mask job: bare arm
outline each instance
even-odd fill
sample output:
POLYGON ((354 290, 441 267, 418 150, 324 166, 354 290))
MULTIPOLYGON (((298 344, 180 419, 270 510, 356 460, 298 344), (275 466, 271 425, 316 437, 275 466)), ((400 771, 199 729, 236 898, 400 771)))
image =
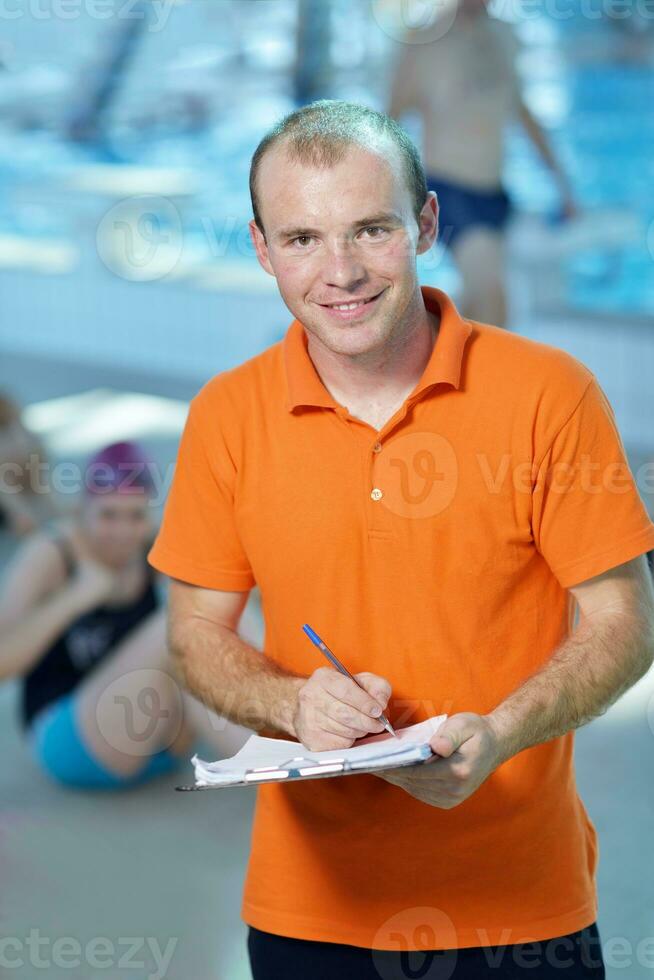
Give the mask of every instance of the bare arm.
POLYGON ((169 593, 168 643, 186 687, 212 710, 234 722, 258 730, 269 728, 294 735, 292 717, 297 691, 307 678, 294 677, 283 671, 238 635, 236 631, 248 597, 248 592, 232 592, 202 589, 172 578, 169 593))
POLYGON ((523 750, 567 733, 605 712, 614 701, 648 671, 654 657, 654 591, 644 555, 570 589, 579 603, 580 619, 577 629, 561 643, 547 662, 489 714, 481 716, 470 712, 458 713, 448 718, 429 742, 436 756, 423 766, 388 771, 379 775, 427 804, 447 809, 457 806, 471 795, 499 765, 523 750))
POLYGON ((113 577, 96 567, 62 585, 62 571, 61 560, 56 547, 46 535, 35 533, 21 545, 9 563, 0 591, 0 681, 25 673, 36 663, 54 640, 77 618, 105 594, 113 577))
POLYGON ((368 695, 348 678, 330 668, 320 667, 310 677, 288 673, 236 633, 248 593, 208 590, 172 578, 169 596, 168 644, 185 687, 211 709, 230 720, 259 732, 284 733, 298 739, 312 749, 345 747, 364 734, 383 731, 383 725, 370 714, 377 707, 383 710, 390 695, 390 684, 372 674, 357 674, 357 679, 366 684, 368 695))
POLYGON ((543 161, 555 178, 563 204, 564 210, 567 216, 573 216, 577 210, 568 178, 553 152, 549 141, 543 128, 524 101, 521 100, 518 112, 519 118, 529 137, 536 148, 543 161))
POLYGON ((487 717, 499 738, 505 759, 524 749, 576 729, 603 713, 650 668, 654 658, 654 591, 645 556, 640 556, 570 589, 579 605, 579 622, 577 628, 557 649, 542 669, 529 678, 487 717))

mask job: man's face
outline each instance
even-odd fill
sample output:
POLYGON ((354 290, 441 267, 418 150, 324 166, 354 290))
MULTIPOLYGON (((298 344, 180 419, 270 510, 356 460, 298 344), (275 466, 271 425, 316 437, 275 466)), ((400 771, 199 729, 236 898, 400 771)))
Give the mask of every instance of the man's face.
POLYGON ((382 350, 400 339, 418 322, 424 307, 416 274, 416 255, 429 249, 437 234, 437 208, 435 194, 429 194, 418 226, 398 150, 386 143, 377 151, 351 146, 342 161, 332 168, 316 168, 288 159, 283 145, 274 147, 262 159, 258 175, 258 189, 265 240, 253 220, 249 225, 261 265, 274 276, 287 307, 313 337, 334 353, 356 357, 382 350), (335 306, 363 301, 354 309, 341 310, 335 306))

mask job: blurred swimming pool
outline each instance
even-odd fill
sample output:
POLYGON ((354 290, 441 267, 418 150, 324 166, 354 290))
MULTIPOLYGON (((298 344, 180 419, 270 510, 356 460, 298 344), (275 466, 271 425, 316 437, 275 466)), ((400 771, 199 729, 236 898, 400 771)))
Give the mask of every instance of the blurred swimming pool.
MULTIPOLYGON (((192 174, 193 190, 173 199, 181 221, 185 256, 201 270, 224 263, 254 267, 255 261, 246 231, 250 213, 247 177, 250 156, 264 128, 293 105, 290 83, 296 4, 293 0, 224 0, 218 5, 195 0, 172 9, 165 29, 149 35, 140 48, 109 118, 110 144, 84 148, 63 141, 57 134, 84 65, 101 46, 103 24, 83 18, 70 26, 26 19, 3 23, 4 41, 13 57, 12 70, 0 76, 0 102, 6 117, 0 129, 0 270, 12 268, 15 242, 46 243, 42 266, 49 273, 88 275, 89 264, 76 265, 75 244, 85 223, 93 224, 120 197, 108 175, 136 166, 192 174), (29 81, 36 73, 52 97, 59 85, 61 97, 36 124, 30 116, 29 81), (186 100, 189 94, 207 99, 210 121, 193 126, 186 100), (17 114, 2 88, 23 78, 17 114), (95 185, 79 180, 90 168, 96 168, 95 185)), ((561 21, 545 13, 516 23, 524 48, 521 63, 528 100, 543 121, 571 177, 579 204, 593 214, 593 231, 580 246, 554 259, 563 283, 562 310, 603 314, 645 316, 654 314, 654 158, 654 110, 651 38, 638 38, 638 46, 611 25, 578 13, 561 21), (623 236, 615 233, 622 217, 631 219, 623 236)), ((372 3, 334 0, 331 11, 333 80, 328 96, 356 99, 383 107, 389 54, 388 39, 375 27, 372 3)), ((509 132, 506 180, 517 206, 555 228, 557 203, 552 183, 521 131, 509 132)), ((447 256, 438 251, 420 264, 422 280, 450 287, 455 277, 447 256)), ((159 232, 166 233, 166 207, 157 218, 159 232)))

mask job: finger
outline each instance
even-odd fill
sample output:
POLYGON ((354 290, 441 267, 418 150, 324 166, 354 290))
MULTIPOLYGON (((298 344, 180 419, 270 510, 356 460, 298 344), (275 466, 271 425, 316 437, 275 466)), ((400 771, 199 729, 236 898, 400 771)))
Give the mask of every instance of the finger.
POLYGON ((358 727, 365 726, 369 721, 378 717, 382 712, 382 706, 375 700, 352 679, 331 668, 325 667, 316 671, 323 689, 330 694, 332 698, 349 706, 355 713, 352 720, 357 719, 356 723, 358 727))
POLYGON ((384 771, 397 773, 403 784, 425 785, 427 783, 445 792, 450 791, 460 784, 461 778, 458 770, 461 765, 460 761, 432 758, 417 764, 384 771))
POLYGON ((463 744, 476 733, 478 729, 477 716, 465 713, 461 713, 452 716, 441 725, 436 734, 432 736, 429 743, 432 751, 442 757, 447 758, 460 749, 463 744))
POLYGON ((404 771, 404 766, 399 768, 386 770, 376 773, 379 777, 392 784, 401 788, 409 793, 417 786, 414 780, 408 777, 404 771))
POLYGON ((395 769, 390 769, 377 772, 376 775, 395 785, 401 786, 404 788, 408 786, 410 782, 400 768, 395 769))
POLYGON ((443 759, 435 765, 429 764, 411 766, 412 773, 411 778, 420 783, 428 783, 445 787, 454 785, 457 780, 456 772, 452 768, 447 759, 443 759))
POLYGON ((346 727, 353 732, 353 737, 358 738, 371 734, 379 733, 385 730, 383 724, 379 719, 371 718, 367 715, 358 712, 348 704, 333 698, 325 702, 324 709, 325 713, 330 719, 339 724, 346 727))
MULTIPOLYGON (((383 771, 376 774, 390 783, 402 789, 414 798, 433 806, 449 809, 461 802, 460 796, 454 792, 452 786, 427 784, 421 780, 404 775, 404 766, 396 769, 383 771)), ((406 767, 410 770, 414 767, 406 767)))
POLYGON ((366 731, 363 731, 345 723, 325 712, 321 712, 316 720, 318 725, 324 732, 341 737, 346 738, 353 741, 370 733, 366 731))
POLYGON ((342 735, 338 735, 328 730, 328 727, 320 727, 303 735, 302 742, 303 746, 311 752, 316 752, 333 751, 338 752, 350 748, 353 743, 353 739, 342 735))
POLYGON ((385 709, 389 701, 392 691, 391 683, 385 678, 367 671, 363 671, 354 675, 355 678, 378 703, 385 709))

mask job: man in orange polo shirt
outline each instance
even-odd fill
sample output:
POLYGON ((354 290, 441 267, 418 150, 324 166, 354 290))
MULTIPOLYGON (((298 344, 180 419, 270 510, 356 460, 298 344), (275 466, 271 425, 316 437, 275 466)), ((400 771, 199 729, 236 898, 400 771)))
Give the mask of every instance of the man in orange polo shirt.
POLYGON ((259 257, 295 318, 283 340, 245 363, 211 378, 191 401, 162 525, 148 560, 171 578, 169 640, 186 685, 216 712, 257 730, 296 738, 312 749, 349 746, 362 734, 381 731, 380 709, 396 728, 446 712, 428 763, 391 773, 259 786, 242 908, 254 980, 337 977, 603 977, 596 898, 597 836, 575 787, 572 731, 602 712, 648 670, 654 653, 654 599, 644 554, 654 546, 654 528, 637 493, 610 405, 592 372, 566 352, 462 317, 444 291, 418 284, 415 257, 429 248, 437 235, 437 204, 412 143, 391 119, 373 110, 343 102, 318 102, 287 116, 263 139, 252 160, 253 238, 259 257), (236 635, 240 614, 255 582, 261 590, 265 622, 263 652, 236 635), (322 663, 300 628, 309 621, 358 678, 362 688, 322 663))

